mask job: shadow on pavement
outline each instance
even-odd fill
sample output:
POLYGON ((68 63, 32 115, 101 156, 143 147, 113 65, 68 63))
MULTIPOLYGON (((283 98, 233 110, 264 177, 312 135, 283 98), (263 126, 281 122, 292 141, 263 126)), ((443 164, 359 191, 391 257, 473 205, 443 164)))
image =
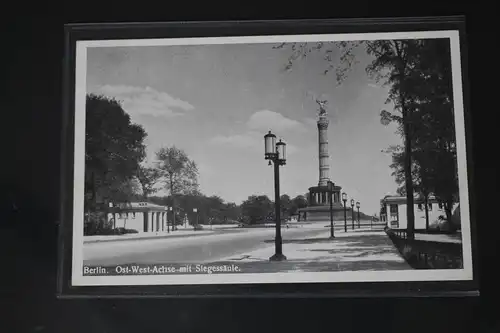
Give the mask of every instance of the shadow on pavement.
MULTIPOLYGON (((283 239, 283 244, 307 244, 330 243, 350 243, 353 245, 357 244, 361 244, 367 247, 380 246, 380 245, 391 244, 389 239, 385 233, 381 233, 376 235, 360 235, 344 236, 331 239, 327 237, 325 238, 315 238, 293 239, 283 239)), ((264 243, 274 243, 274 239, 269 240, 265 240, 264 243)))

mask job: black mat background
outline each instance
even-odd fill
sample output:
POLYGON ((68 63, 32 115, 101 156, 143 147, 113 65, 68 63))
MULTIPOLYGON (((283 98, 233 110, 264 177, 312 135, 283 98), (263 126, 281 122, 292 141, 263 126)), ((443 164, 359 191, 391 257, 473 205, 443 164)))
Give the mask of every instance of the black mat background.
POLYGON ((477 2, 468 5, 437 3, 427 7, 421 2, 397 2, 345 3, 335 2, 312 5, 312 2, 266 4, 236 3, 218 6, 213 3, 164 2, 148 5, 144 2, 99 2, 33 3, 17 1, 2 5, 0 51, 2 69, 0 73, 0 119, 2 139, 0 146, 1 187, 0 236, 1 273, 0 302, 0 332, 193 332, 246 331, 371 332, 500 332, 495 312, 495 265, 500 263, 496 243, 499 218, 495 211, 496 191, 496 147, 498 100, 496 96, 498 57, 493 45, 498 44, 492 30, 496 22, 486 15, 493 10, 477 2), (338 300, 316 299, 280 300, 207 300, 56 300, 55 295, 56 222, 58 209, 59 145, 63 24, 75 22, 199 20, 414 16, 467 14, 470 51, 470 72, 473 110, 476 181, 478 185, 480 249, 481 253, 483 295, 478 299, 404 299, 338 300), (17 209, 11 207, 9 198, 15 198, 17 209))

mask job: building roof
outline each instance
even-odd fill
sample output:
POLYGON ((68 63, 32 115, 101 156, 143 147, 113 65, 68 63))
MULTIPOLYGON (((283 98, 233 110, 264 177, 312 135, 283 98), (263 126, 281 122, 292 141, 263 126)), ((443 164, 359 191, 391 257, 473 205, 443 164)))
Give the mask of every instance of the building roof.
POLYGON ((111 210, 124 211, 157 211, 165 211, 168 206, 157 205, 157 204, 146 202, 130 202, 126 203, 120 203, 115 206, 110 208, 111 210))
MULTIPOLYGON (((381 203, 394 203, 405 204, 407 199, 406 196, 394 195, 386 195, 382 200, 381 198, 381 203)), ((414 202, 415 204, 419 204, 424 202, 424 200, 420 195, 416 194, 414 196, 414 202)), ((440 201, 433 195, 430 195, 428 199, 429 204, 430 203, 436 203, 440 201)))

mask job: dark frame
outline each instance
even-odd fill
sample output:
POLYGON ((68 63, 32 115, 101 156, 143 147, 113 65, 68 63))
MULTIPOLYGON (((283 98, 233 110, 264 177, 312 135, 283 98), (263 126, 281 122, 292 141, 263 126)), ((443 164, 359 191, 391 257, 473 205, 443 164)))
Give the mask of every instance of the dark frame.
POLYGON ((101 24, 74 24, 65 26, 65 39, 63 81, 63 130, 61 138, 61 197, 58 261, 58 280, 57 293, 59 297, 140 298, 151 297, 289 297, 398 297, 455 296, 475 296, 479 295, 478 274, 478 258, 474 192, 471 132, 471 120, 469 96, 465 26, 464 17, 429 17, 419 18, 315 20, 250 21, 216 22, 138 23, 101 24), (276 284, 272 283, 247 285, 239 284, 210 285, 106 286, 71 286, 73 214, 73 174, 74 130, 75 64, 76 42, 82 40, 206 37, 319 34, 428 31, 458 30, 460 35, 460 44, 466 140, 466 149, 470 211, 471 241, 474 279, 470 281, 448 281, 442 282, 428 281, 349 283, 298 283, 276 284))

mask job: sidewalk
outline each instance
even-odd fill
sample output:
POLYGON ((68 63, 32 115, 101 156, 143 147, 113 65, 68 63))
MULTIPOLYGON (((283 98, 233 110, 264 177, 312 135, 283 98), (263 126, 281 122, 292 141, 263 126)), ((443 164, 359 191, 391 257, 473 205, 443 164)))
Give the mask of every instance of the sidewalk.
POLYGON ((244 264, 248 269, 251 263, 256 263, 255 269, 264 272, 269 270, 282 272, 289 271, 297 272, 304 271, 316 272, 327 271, 388 270, 408 270, 412 269, 405 261, 384 232, 378 231, 356 231, 352 232, 337 232, 334 240, 329 239, 329 231, 318 236, 304 239, 283 240, 283 252, 287 259, 283 262, 270 262, 269 258, 275 253, 274 243, 270 242, 268 247, 247 253, 232 256, 221 260, 222 261, 244 264))
POLYGON ((462 243, 461 234, 459 235, 437 234, 429 234, 415 233, 415 240, 428 241, 432 242, 453 243, 462 243))
POLYGON ((212 234, 220 232, 220 230, 200 230, 196 231, 192 230, 179 229, 175 231, 168 233, 167 231, 159 232, 147 232, 131 234, 115 235, 106 235, 84 236, 84 244, 90 243, 103 242, 113 241, 132 240, 154 239, 167 238, 174 238, 191 236, 196 235, 205 235, 212 234))

